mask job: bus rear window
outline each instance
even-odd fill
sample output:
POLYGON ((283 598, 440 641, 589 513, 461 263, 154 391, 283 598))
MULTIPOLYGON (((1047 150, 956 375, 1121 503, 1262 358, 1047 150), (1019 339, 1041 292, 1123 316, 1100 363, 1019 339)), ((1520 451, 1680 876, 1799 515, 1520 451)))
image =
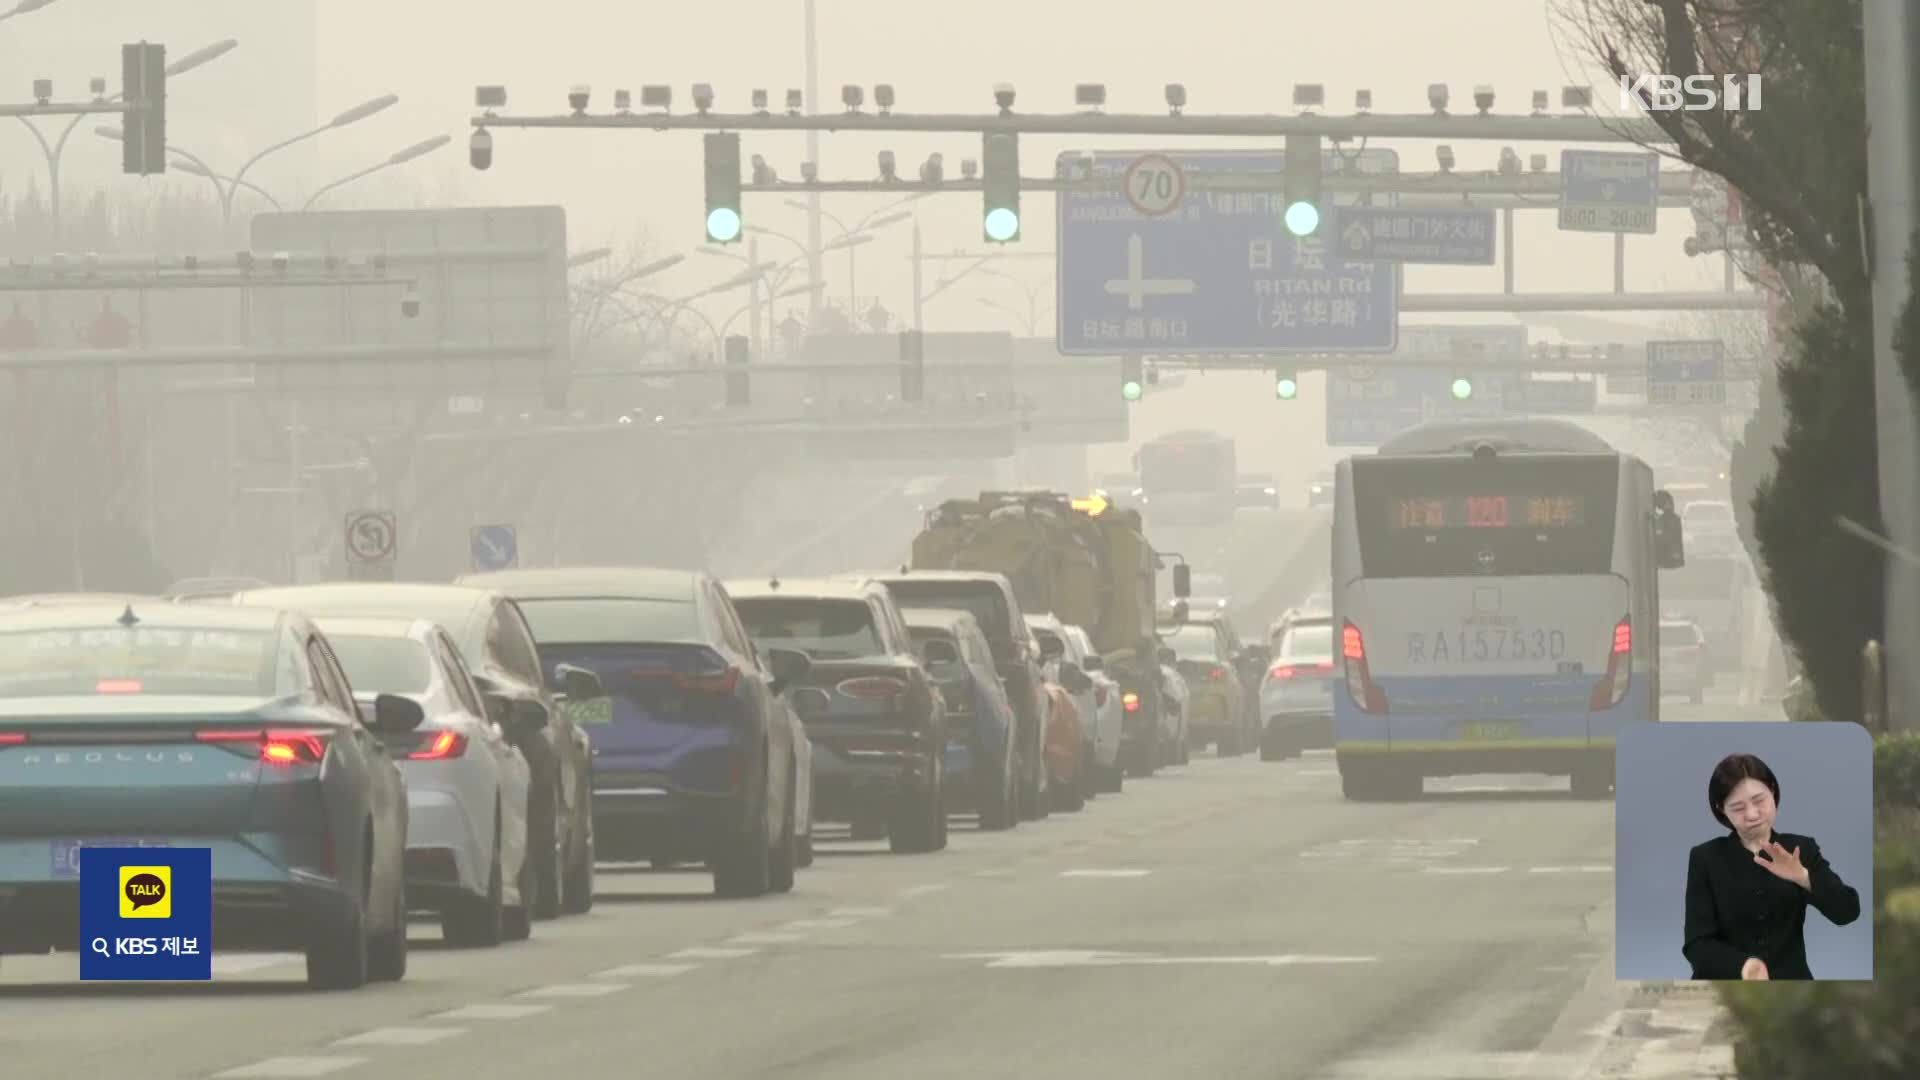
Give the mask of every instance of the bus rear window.
POLYGON ((1141 455, 1141 487, 1150 492, 1212 492, 1234 490, 1238 484, 1235 466, 1224 445, 1199 442, 1192 443, 1153 444, 1143 448, 1141 455))
POLYGON ((1611 569, 1619 470, 1617 457, 1555 456, 1491 460, 1380 458, 1354 461, 1352 470, 1363 575, 1375 578, 1475 575, 1552 575, 1609 573, 1611 569))

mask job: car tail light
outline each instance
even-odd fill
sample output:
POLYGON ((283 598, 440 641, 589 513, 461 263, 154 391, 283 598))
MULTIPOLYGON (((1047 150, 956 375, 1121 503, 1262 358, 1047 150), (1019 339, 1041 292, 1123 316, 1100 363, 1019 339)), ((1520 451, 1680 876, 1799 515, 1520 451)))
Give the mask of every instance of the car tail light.
POLYGON ((1631 660, 1632 638, 1630 616, 1623 616, 1614 626, 1611 648, 1605 673, 1594 687, 1590 701, 1590 710, 1608 709, 1618 705, 1624 698, 1631 682, 1631 660))
POLYGON ((1351 699, 1363 711, 1371 713, 1387 713, 1387 702, 1383 691, 1371 679, 1363 636, 1359 628, 1349 620, 1343 622, 1342 639, 1342 651, 1346 666, 1347 686, 1351 699))
POLYGON ((1224 681, 1228 675, 1228 669, 1222 666, 1216 665, 1209 669, 1205 676, 1208 681, 1224 681))
POLYGON ((1268 672, 1269 678, 1282 681, 1289 680, 1309 672, 1317 674, 1328 674, 1334 669, 1331 661, 1307 665, 1275 663, 1268 672))
POLYGON ((892 698, 906 693, 908 687, 906 683, 900 679, 883 676, 863 676, 844 680, 836 685, 836 691, 850 697, 874 699, 892 698))
POLYGON ((21 745, 27 743, 27 736, 22 733, 0 733, 0 746, 21 745))
POLYGON ((1122 694, 1122 702, 1124 711, 1131 713, 1139 711, 1141 706, 1139 695, 1137 693, 1129 691, 1122 694))
POLYGON ((143 684, 140 680, 130 679, 104 679, 96 682, 96 693, 105 694, 130 694, 141 693, 143 689, 143 684))
POLYGON ((249 744, 256 748, 259 760, 266 763, 287 766, 320 763, 325 757, 327 733, 315 731, 213 729, 196 732, 197 741, 218 745, 241 751, 249 744))
POLYGON ((679 673, 674 676, 674 683, 684 694, 710 694, 718 696, 730 696, 736 691, 740 677, 739 668, 729 667, 721 671, 708 673, 679 673))
POLYGON ((444 760, 462 756, 468 744, 467 736, 456 731, 444 730, 425 734, 422 742, 422 746, 407 755, 409 760, 444 760))

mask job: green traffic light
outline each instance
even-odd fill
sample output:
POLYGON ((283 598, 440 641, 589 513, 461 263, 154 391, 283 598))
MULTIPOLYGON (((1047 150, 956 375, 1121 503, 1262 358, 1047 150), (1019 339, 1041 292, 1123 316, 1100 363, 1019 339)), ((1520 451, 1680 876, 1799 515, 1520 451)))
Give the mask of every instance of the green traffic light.
POLYGON ((722 243, 731 242, 739 237, 742 225, 741 215, 736 211, 727 207, 720 207, 709 212, 706 226, 709 239, 722 243))
POLYGON ((1019 217, 1012 209, 999 207, 988 212, 985 217, 984 227, 987 237, 994 242, 1008 242, 1019 232, 1019 217))
POLYGON ((1298 390, 1297 380, 1291 377, 1284 376, 1277 379, 1275 389, 1276 397, 1283 400, 1292 400, 1297 396, 1298 390))
POLYGON ((1122 391, 1124 399, 1131 402, 1140 400, 1143 391, 1140 382, 1130 380, 1123 384, 1122 391))
POLYGON ((1313 234, 1317 229, 1320 219, 1319 211, 1313 203, 1305 201, 1298 201, 1291 204, 1286 208, 1284 219, 1286 227, 1292 235, 1304 237, 1313 234))
POLYGON ((1472 396, 1473 389, 1471 381, 1465 378, 1457 378, 1452 383, 1451 390, 1453 397, 1457 400, 1465 400, 1472 396))

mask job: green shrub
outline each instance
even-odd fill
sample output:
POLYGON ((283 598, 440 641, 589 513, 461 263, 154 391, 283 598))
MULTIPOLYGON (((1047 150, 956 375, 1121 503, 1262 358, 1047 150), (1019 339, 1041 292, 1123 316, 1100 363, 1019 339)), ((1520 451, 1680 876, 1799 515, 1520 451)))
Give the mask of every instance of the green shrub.
POLYGON ((1875 965, 1873 982, 1725 983, 1717 988, 1736 1025, 1735 1062, 1738 1076, 1786 1080, 1838 1077, 1891 1080, 1920 1076, 1920 804, 1920 736, 1905 734, 1875 740, 1875 853, 1872 903, 1875 965))

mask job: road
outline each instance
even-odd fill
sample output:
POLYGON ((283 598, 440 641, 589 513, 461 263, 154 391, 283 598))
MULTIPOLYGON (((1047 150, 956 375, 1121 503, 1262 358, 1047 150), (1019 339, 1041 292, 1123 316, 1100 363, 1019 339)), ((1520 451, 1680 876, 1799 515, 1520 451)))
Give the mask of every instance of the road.
MULTIPOLYGON (((9 1078, 397 1077, 462 1080, 550 1075, 585 1080, 650 1076, 863 1078, 1019 1076, 1162 1077, 1576 1077, 1597 1060, 1620 1014, 1625 991, 1612 980, 1612 807, 1571 798, 1561 783, 1488 776, 1432 782, 1420 803, 1359 805, 1342 801, 1331 757, 1318 753, 1287 763, 1203 757, 1099 799, 1088 809, 987 837, 959 823, 946 853, 891 857, 880 844, 829 840, 792 895, 717 902, 701 874, 602 870, 599 903, 590 915, 538 925, 532 942, 481 951, 444 950, 432 925, 417 926, 408 979, 348 994, 310 994, 295 956, 220 956, 214 983, 178 986, 78 984, 73 957, 9 957, 0 968, 0 1059, 9 1078)), ((1743 713, 1725 697, 1703 707, 1669 706, 1674 719, 1734 719, 1743 713)))

